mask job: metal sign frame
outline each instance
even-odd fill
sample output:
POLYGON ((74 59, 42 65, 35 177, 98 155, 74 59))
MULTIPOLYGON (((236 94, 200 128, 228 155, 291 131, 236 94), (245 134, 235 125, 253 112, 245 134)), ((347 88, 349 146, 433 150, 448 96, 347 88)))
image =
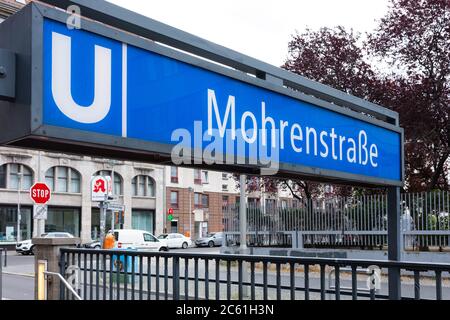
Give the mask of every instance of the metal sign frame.
MULTIPOLYGON (((404 131, 399 126, 398 113, 369 102, 233 51, 104 1, 89 1, 85 0, 65 1, 44 0, 44 2, 64 9, 73 4, 80 6, 82 15, 82 29, 109 38, 146 50, 259 87, 288 96, 343 115, 399 133, 401 138, 401 181, 392 180, 317 168, 306 166, 280 163, 279 177, 308 179, 312 180, 368 186, 402 186, 404 179, 404 131), (187 53, 165 46, 170 45, 187 53), (225 64, 236 69, 225 67, 217 63, 225 64), (159 44, 154 41, 161 41, 164 45, 159 44), (196 57, 191 54, 201 55, 196 57)), ((18 91, 14 102, 0 101, 0 126, 5 129, 0 137, 0 142, 15 146, 103 156, 166 164, 171 164, 170 157, 173 145, 145 141, 46 125, 43 122, 43 28, 44 18, 65 23, 69 16, 66 12, 40 3, 30 3, 13 17, 0 24, 0 33, 10 33, 16 35, 7 39, 0 39, 0 47, 16 52, 18 61, 17 81, 23 88, 18 91)), ((257 174, 259 168, 248 166, 215 165, 207 167, 212 169, 252 174, 257 174)))

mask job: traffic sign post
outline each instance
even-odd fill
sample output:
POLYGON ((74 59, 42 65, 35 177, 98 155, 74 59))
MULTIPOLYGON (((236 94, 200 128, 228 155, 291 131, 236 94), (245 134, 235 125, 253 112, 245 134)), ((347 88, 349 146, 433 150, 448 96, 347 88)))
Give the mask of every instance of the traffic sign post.
POLYGON ((35 204, 33 210, 33 218, 38 220, 37 226, 37 232, 38 236, 45 232, 45 227, 42 227, 40 221, 44 221, 44 225, 47 219, 48 213, 48 206, 46 205, 49 201, 51 197, 51 191, 47 184, 40 182, 36 182, 30 189, 30 196, 35 204))
POLYGON ((33 200, 35 204, 46 204, 50 199, 51 195, 51 191, 49 187, 44 183, 37 182, 30 189, 30 196, 32 200, 33 200))
POLYGON ((108 199, 111 194, 111 177, 107 176, 94 176, 91 181, 91 200, 94 202, 99 202, 100 214, 100 234, 101 244, 103 247, 103 243, 106 232, 106 211, 108 208, 108 199))
POLYGON ((38 205, 34 205, 34 211, 33 209, 34 215, 33 213, 33 218, 39 220, 47 220, 48 212, 48 206, 46 205, 36 204, 38 205))

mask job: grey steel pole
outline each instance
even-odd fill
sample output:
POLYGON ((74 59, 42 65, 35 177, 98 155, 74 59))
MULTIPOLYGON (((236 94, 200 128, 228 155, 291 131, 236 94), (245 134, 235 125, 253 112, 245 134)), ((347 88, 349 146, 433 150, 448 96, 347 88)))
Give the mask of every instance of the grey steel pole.
MULTIPOLYGON (((240 254, 248 254, 247 241, 247 210, 246 187, 246 175, 242 174, 240 176, 240 202, 239 211, 240 233, 240 245, 239 250, 240 254)), ((242 282, 248 283, 249 279, 248 262, 242 262, 242 282)), ((248 286, 244 285, 242 287, 242 293, 243 297, 248 297, 249 293, 248 286)))
POLYGON ((191 200, 193 188, 191 187, 188 188, 189 198, 189 213, 188 211, 189 217, 189 236, 192 240, 192 207, 191 200))
POLYGON ((3 262, 2 263, 3 251, 5 249, 0 249, 0 300, 1 302, 3 298, 2 291, 2 284, 3 286, 2 282, 3 262))
MULTIPOLYGON (((389 187, 388 190, 388 259, 391 261, 401 261, 400 220, 400 187, 389 187)), ((389 300, 401 300, 401 289, 400 268, 389 268, 388 274, 389 296, 389 300)))
POLYGON ((104 239, 105 237, 106 221, 106 215, 107 201, 108 195, 106 195, 104 201, 100 202, 100 244, 103 248, 104 239))
MULTIPOLYGON (((111 166, 112 164, 111 177, 111 185, 112 183, 111 190, 112 196, 114 197, 114 178, 115 173, 114 168, 115 162, 113 159, 111 166)), ((114 212, 111 211, 111 230, 114 230, 114 212)), ((105 214, 105 220, 106 218, 106 212, 105 214)))
POLYGON ((242 174, 240 176, 240 202, 239 211, 240 233, 240 249, 241 253, 244 253, 247 249, 247 222, 246 211, 247 207, 246 194, 246 175, 242 174))
POLYGON ((21 217, 21 208, 20 204, 21 196, 22 178, 22 172, 19 172, 17 173, 18 177, 18 194, 17 213, 17 232, 16 241, 19 242, 21 241, 20 229, 21 217))

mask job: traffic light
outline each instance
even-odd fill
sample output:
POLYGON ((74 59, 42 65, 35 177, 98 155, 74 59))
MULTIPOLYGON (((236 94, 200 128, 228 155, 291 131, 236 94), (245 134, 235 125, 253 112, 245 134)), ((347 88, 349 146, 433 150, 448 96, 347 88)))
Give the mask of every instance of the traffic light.
POLYGON ((172 221, 173 219, 173 208, 169 208, 168 211, 168 215, 167 217, 168 221, 172 221))

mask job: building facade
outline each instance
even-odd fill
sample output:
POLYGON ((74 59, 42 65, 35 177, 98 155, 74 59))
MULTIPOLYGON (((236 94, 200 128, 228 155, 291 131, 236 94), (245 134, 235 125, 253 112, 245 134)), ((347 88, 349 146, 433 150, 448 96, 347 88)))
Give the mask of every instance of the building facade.
POLYGON ((176 167, 166 167, 165 173, 166 185, 166 209, 173 209, 173 220, 166 219, 165 228, 166 232, 179 232, 190 236, 194 239, 205 235, 210 232, 218 232, 223 231, 223 220, 222 207, 227 204, 235 203, 239 192, 232 174, 220 172, 197 169, 192 169, 176 167))
MULTIPOLYGON (((155 234, 162 233, 164 214, 162 201, 164 192, 163 182, 164 176, 164 167, 150 164, 124 161, 116 161, 85 156, 71 155, 5 147, 0 147, 0 243, 9 244, 16 242, 17 221, 20 211, 20 239, 29 239, 33 236, 37 236, 38 220, 33 220, 33 203, 29 194, 30 187, 36 182, 46 182, 53 193, 48 204, 48 217, 45 223, 45 232, 64 231, 80 237, 84 243, 98 238, 100 231, 100 212, 97 202, 91 202, 91 180, 93 176, 100 175, 113 177, 113 192, 119 203, 125 206, 123 227, 145 230, 155 234)), ((111 229, 112 219, 111 212, 107 213, 107 229, 111 229)))

